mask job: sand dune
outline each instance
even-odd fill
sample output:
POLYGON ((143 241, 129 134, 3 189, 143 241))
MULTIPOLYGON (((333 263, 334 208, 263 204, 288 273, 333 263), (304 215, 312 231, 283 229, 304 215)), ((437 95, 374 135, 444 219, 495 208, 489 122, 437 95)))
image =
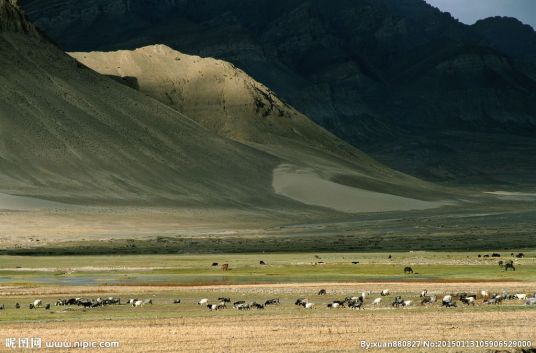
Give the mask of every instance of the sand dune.
POLYGON ((450 202, 442 201, 423 201, 389 194, 370 191, 339 184, 324 178, 311 170, 299 168, 291 165, 285 164, 274 170, 273 186, 277 193, 306 204, 328 208, 339 211, 349 213, 372 212, 404 211, 409 210, 421 210, 439 207, 451 204, 450 202))

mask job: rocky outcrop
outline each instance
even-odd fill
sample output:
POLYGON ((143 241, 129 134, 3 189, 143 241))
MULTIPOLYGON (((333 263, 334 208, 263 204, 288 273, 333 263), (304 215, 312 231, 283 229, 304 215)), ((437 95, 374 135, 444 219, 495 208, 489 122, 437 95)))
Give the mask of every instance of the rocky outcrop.
POLYGON ((20 32, 35 36, 38 36, 37 32, 35 28, 32 24, 28 22, 23 14, 18 7, 19 0, 0 0, 0 32, 20 32))

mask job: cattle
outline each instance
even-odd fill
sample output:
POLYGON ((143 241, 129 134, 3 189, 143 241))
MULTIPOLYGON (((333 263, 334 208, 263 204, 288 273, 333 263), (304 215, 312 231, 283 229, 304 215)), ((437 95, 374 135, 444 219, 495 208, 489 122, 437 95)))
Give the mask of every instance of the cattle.
POLYGON ((389 290, 387 289, 385 289, 381 291, 380 295, 383 296, 389 296, 390 294, 389 290))
POLYGON ((153 303, 152 299, 145 299, 142 304, 144 305, 148 305, 148 304, 152 305, 153 303))
POLYGON ((327 307, 331 309, 340 308, 341 306, 342 305, 338 302, 335 302, 327 304, 327 307))
POLYGON ((231 299, 228 297, 219 297, 218 299, 220 302, 229 303, 231 302, 231 299))
POLYGON ((224 272, 229 270, 229 264, 224 264, 221 266, 221 270, 224 271, 224 272))
POLYGON ((35 300, 33 303, 32 303, 34 307, 34 308, 38 308, 42 306, 42 300, 40 299, 35 300))
POLYGON ((481 289, 480 296, 484 299, 488 299, 490 296, 488 291, 482 290, 481 289))
POLYGON ((522 300, 526 300, 527 298, 527 294, 515 294, 514 297, 515 299, 522 300))
POLYGON ((502 260, 498 262, 498 265, 501 267, 505 266, 504 265, 504 260, 503 262, 502 260))
POLYGON ((174 299, 173 302, 173 304, 180 304, 181 303, 181 299, 174 299))
POLYGON ((259 263, 260 265, 264 266, 268 265, 263 261, 261 260, 259 263))
POLYGON ((30 311, 31 310, 35 309, 35 307, 32 302, 31 304, 30 302, 29 307, 30 311))
POLYGON ((413 268, 408 266, 404 268, 404 273, 407 274, 413 274, 414 272, 414 270, 412 269, 413 268))
POLYGON ((266 301, 264 305, 266 306, 271 305, 278 305, 280 304, 280 300, 277 298, 275 299, 270 299, 266 301))
POLYGON ((525 254, 523 253, 519 253, 514 257, 519 258, 524 258, 525 256, 525 254))
POLYGON ((46 304, 45 309, 46 310, 50 310, 51 306, 50 304, 46 304))
POLYGON ((497 257, 501 257, 501 254, 497 253, 494 253, 490 256, 497 258, 497 257))
POLYGON ((0 310, 5 310, 5 305, 4 304, 0 304, 0 310))
POLYGON ((525 304, 526 305, 536 305, 536 297, 534 298, 529 298, 525 304))
POLYGON ((406 300, 405 302, 404 300, 402 306, 405 307, 411 306, 413 303, 414 302, 410 300, 406 300))
POLYGON ((426 290, 426 289, 422 291, 420 295, 421 298, 427 296, 428 290, 426 290))
POLYGON ((217 311, 218 309, 218 305, 212 304, 207 304, 207 307, 209 311, 217 311))
POLYGON ((444 302, 452 302, 453 298, 452 299, 452 295, 445 295, 442 300, 444 302))
POLYGON ((18 302, 15 304, 15 308, 17 309, 21 309, 19 308, 21 307, 19 303, 18 302))
POLYGON ((316 294, 320 296, 328 294, 326 293, 328 292, 324 289, 322 289, 316 294))
POLYGON ((372 305, 380 305, 382 301, 382 298, 376 298, 372 303, 372 305))
POLYGON ((215 267, 219 266, 219 263, 215 262, 214 263, 213 262, 211 266, 213 267, 215 267))
POLYGON ((204 305, 208 304, 208 299, 206 298, 202 298, 204 299, 199 300, 198 305, 204 305))
POLYGON ((352 264, 356 265, 360 263, 359 261, 353 261, 352 264))

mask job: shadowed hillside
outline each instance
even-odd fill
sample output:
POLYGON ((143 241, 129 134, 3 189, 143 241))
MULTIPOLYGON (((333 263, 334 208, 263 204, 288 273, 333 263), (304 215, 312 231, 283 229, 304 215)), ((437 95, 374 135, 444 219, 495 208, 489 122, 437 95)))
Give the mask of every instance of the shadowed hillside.
POLYGON ((466 184, 493 185, 531 184, 535 165, 536 145, 528 136, 534 133, 536 122, 536 85, 533 67, 492 44, 481 31, 461 23, 420 0, 303 1, 259 1, 227 0, 215 2, 181 1, 116 1, 24 0, 23 4, 36 24, 67 50, 95 50, 130 49, 160 42, 185 53, 213 57, 231 62, 270 89, 298 110, 341 138, 395 168, 427 179, 466 184), (510 162, 509 170, 501 170, 505 160, 510 162))

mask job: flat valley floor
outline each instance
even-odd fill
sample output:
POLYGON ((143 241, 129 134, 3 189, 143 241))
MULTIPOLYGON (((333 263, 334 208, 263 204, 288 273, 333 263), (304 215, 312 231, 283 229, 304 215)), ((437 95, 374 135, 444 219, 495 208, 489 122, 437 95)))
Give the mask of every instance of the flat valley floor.
MULTIPOLYGON (((536 253, 527 250, 523 259, 515 259, 517 272, 506 272, 497 265, 498 258, 478 257, 478 253, 405 252, 401 253, 295 253, 289 254, 94 256, 32 257, 0 256, 0 304, 5 304, 6 310, 0 312, 0 351, 18 351, 5 348, 6 338, 41 338, 43 342, 118 342, 119 347, 96 349, 40 349, 45 352, 280 352, 518 352, 513 348, 433 348, 363 349, 360 342, 424 341, 530 341, 536 345, 536 306, 527 306, 522 300, 509 300, 497 305, 484 304, 480 297, 475 306, 465 306, 458 301, 458 308, 441 308, 440 301, 443 295, 462 292, 477 293, 484 290, 494 293, 525 293, 531 296, 536 292, 536 253), (27 305, 37 299, 53 304, 57 299, 74 297, 95 298, 110 296, 120 297, 123 303, 130 298, 151 299, 153 303, 136 308, 126 304, 87 309, 52 305, 50 310, 41 309, 30 310, 27 305), (281 304, 259 310, 239 311, 231 308, 211 312, 197 301, 206 297, 210 303, 217 303, 219 297, 228 297, 233 301, 260 302, 279 297, 281 304), (329 309, 326 304, 346 297, 360 295, 364 290, 367 294, 365 310, 329 309), (430 306, 420 305, 419 293, 425 289, 438 296, 439 302, 430 306), (391 303, 397 294, 414 303, 404 308, 392 308, 391 303), (308 310, 294 304, 297 298, 306 298, 315 304, 314 309, 308 310), (229 263, 231 270, 224 272, 212 262, 229 263), (403 274, 404 265, 411 265, 416 273, 408 275, 403 274), (382 298, 379 292, 389 288, 390 295, 382 298), (326 289, 327 295, 318 296, 319 289, 326 289), (380 305, 372 305, 372 301, 381 297, 380 305), (181 304, 172 304, 175 299, 181 299, 181 304), (15 310, 16 302, 23 306, 15 310)), ((501 254, 504 260, 510 259, 510 254, 501 254)))

